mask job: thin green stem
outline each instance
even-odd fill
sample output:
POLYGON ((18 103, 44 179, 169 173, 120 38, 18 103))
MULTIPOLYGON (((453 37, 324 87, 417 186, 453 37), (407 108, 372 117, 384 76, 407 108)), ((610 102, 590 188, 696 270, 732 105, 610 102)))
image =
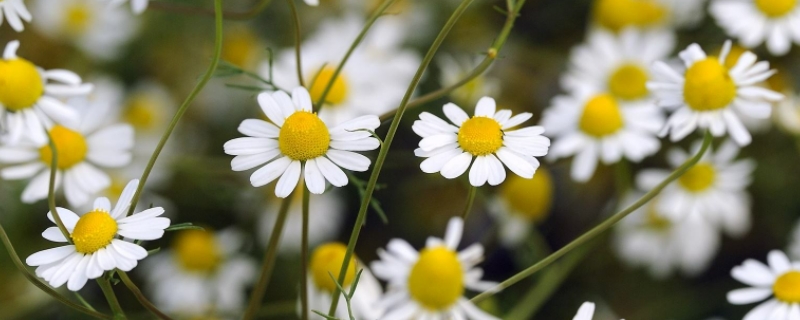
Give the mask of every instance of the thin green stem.
POLYGON ((308 281, 308 243, 309 213, 310 193, 307 187, 303 187, 302 204, 302 229, 301 252, 301 286, 300 290, 301 294, 301 320, 308 320, 308 281))
POLYGON ((303 77, 302 70, 301 47, 302 44, 301 39, 300 20, 298 12, 295 4, 295 0, 287 0, 292 13, 295 30, 295 45, 296 65, 296 69, 299 82, 300 86, 305 87, 305 83, 303 77))
POLYGON ((218 65, 220 59, 222 47, 223 27, 223 21, 221 0, 214 0, 215 8, 215 41, 214 54, 210 65, 206 72, 195 87, 187 97, 182 104, 171 121, 166 131, 160 140, 147 165, 140 179, 140 182, 133 198, 127 215, 133 214, 142 192, 145 186, 150 173, 157 159, 181 118, 186 112, 190 105, 212 77, 218 65))
MULTIPOLYGON (((215 16, 215 10, 193 6, 189 6, 178 4, 162 2, 163 1, 150 1, 149 8, 153 10, 157 10, 193 15, 200 15, 215 16)), ((222 11, 224 19, 231 20, 249 20, 253 18, 263 11, 266 7, 270 5, 272 0, 262 0, 249 10, 241 12, 236 12, 222 11)))
POLYGON ((385 0, 377 10, 372 14, 363 28, 357 37, 353 42, 339 64, 315 105, 315 109, 317 112, 323 107, 325 100, 349 58, 365 37, 367 33, 375 22, 396 0, 385 0))
POLYGON ((119 276, 122 281, 125 285, 134 295, 139 302, 144 307, 149 311, 155 316, 160 319, 165 320, 171 320, 171 318, 161 311, 152 303, 147 299, 141 291, 129 277, 126 273, 120 270, 115 271, 119 276))
POLYGON ((677 179, 698 162, 709 147, 713 139, 712 135, 708 132, 706 132, 702 145, 698 153, 688 160, 673 172, 663 181, 630 206, 608 218, 597 226, 571 242, 562 248, 537 263, 502 282, 494 288, 488 291, 482 293, 472 298, 472 302, 478 302, 489 297, 498 292, 522 280, 544 268, 556 261, 561 257, 609 229, 618 222, 639 208, 646 204, 655 197, 668 185, 672 182, 677 179))
POLYGON ((291 199, 294 194, 294 192, 283 200, 274 226, 268 243, 258 281, 253 290, 251 296, 248 306, 242 319, 248 320, 252 319, 258 314, 260 305, 266 292, 274 265, 277 254, 279 242, 286 220, 289 208, 291 204, 291 199))
MULTIPOLYGON (((423 59, 402 100, 381 147, 364 194, 357 218, 352 229, 345 256, 339 272, 338 283, 344 283, 347 272, 348 263, 352 257, 361 229, 364 224, 366 218, 366 214, 371 202, 372 196, 375 190, 380 173, 389 151, 403 115, 410 99, 421 80, 422 76, 434 57, 440 46, 450 31, 473 0, 463 0, 450 17, 436 38, 423 59)), ((332 296, 332 302, 328 314, 331 318, 335 313, 341 293, 337 287, 332 296)))
POLYGON ((114 292, 109 280, 104 277, 101 277, 96 280, 102 291, 112 311, 113 315, 113 319, 126 319, 125 313, 121 307, 117 298, 114 292))
POLYGON ((462 214, 462 219, 466 221, 467 217, 471 211, 473 206, 475 197, 476 195, 477 187, 473 186, 470 185, 470 188, 468 192, 468 196, 465 208, 462 214))
POLYGON ((58 167, 57 168, 58 160, 58 151, 50 133, 46 131, 48 138, 48 143, 51 153, 50 173, 48 191, 48 206, 58 228, 69 244, 72 244, 72 239, 59 214, 56 207, 55 194, 55 186, 58 167))
POLYGON ((79 292, 74 292, 75 297, 76 297, 81 304, 88 309, 93 311, 97 311, 96 310, 79 292))

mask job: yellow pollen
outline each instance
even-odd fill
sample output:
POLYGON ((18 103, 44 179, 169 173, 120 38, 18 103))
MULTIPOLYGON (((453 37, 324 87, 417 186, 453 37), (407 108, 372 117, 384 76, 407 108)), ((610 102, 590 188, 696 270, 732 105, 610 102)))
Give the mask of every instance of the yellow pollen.
MULTIPOLYGON (((333 77, 336 68, 331 66, 326 66, 314 74, 313 74, 307 84, 312 101, 315 103, 321 98, 328 84, 333 77)), ((325 103, 337 105, 345 101, 348 95, 349 90, 348 81, 343 72, 338 75, 326 97, 325 103)))
POLYGON ((7 109, 11 111, 18 111, 32 107, 37 100, 44 94, 44 82, 35 65, 25 59, 17 58, 9 60, 0 60, 0 103, 7 109))
POLYGON ((503 145, 503 133, 500 124, 495 120, 491 118, 482 116, 475 116, 464 122, 458 132, 458 143, 462 149, 476 156, 492 154, 498 150, 503 145))
POLYGON ((412 268, 408 280, 408 289, 412 298, 426 308, 434 311, 445 309, 453 305, 464 292, 464 282, 463 269, 456 253, 445 247, 435 247, 422 250, 416 263, 412 268))
POLYGON ((783 16, 791 12, 795 8, 797 4, 797 0, 755 0, 756 7, 766 15, 775 18, 783 16))
POLYGON ((789 304, 800 303, 800 271, 790 271, 779 277, 775 282, 773 286, 773 291, 776 298, 781 301, 789 304))
POLYGON ((527 179, 514 175, 510 175, 506 181, 501 187, 500 193, 502 198, 506 201, 512 210, 511 211, 532 222, 538 222, 544 220, 548 214, 552 204, 553 184, 552 179, 549 173, 544 169, 540 167, 532 179, 527 179))
POLYGON ((610 77, 608 81, 608 85, 610 93, 619 98, 629 100, 639 99, 647 96, 648 92, 646 85, 648 79, 648 75, 645 69, 638 65, 634 64, 625 64, 618 68, 610 77))
POLYGON ((711 111, 725 108, 733 101, 736 96, 736 86, 729 74, 727 69, 714 57, 710 57, 703 60, 696 62, 686 71, 684 87, 684 98, 690 108, 696 111, 711 111))
POLYGON ((155 126, 160 113, 158 109, 159 103, 155 99, 144 94, 139 94, 129 99, 125 109, 123 112, 123 119, 137 129, 142 130, 152 129, 155 126))
MULTIPOLYGON (((315 249, 312 255, 310 263, 310 271, 314 282, 317 287, 328 292, 334 292, 337 288, 335 282, 331 279, 331 275, 338 280, 340 273, 341 267, 344 262, 344 258, 347 250, 346 246, 340 243, 335 242, 321 245, 315 249)), ((354 257, 351 256, 346 273, 344 282, 341 287, 346 288, 354 281, 357 272, 357 263, 354 257)))
POLYGON ((602 26, 616 32, 628 26, 643 27, 653 26, 663 21, 668 12, 666 8, 654 0, 598 0, 595 2, 594 15, 594 19, 602 26))
POLYGON ((216 270, 222 260, 222 255, 213 233, 205 230, 186 230, 180 232, 173 241, 173 246, 177 260, 183 269, 191 272, 210 273, 216 270))
POLYGON ((706 190, 713 185, 716 176, 716 172, 713 166, 708 163, 698 163, 683 174, 678 180, 681 186, 685 189, 692 192, 701 192, 706 190))
POLYGON ((294 160, 306 160, 315 158, 324 155, 328 150, 330 143, 330 134, 326 125, 321 121, 317 115, 309 112, 302 111, 298 111, 287 118, 280 130, 279 137, 279 148, 283 154, 294 160))
POLYGON ((579 126, 582 131, 587 134, 596 137, 601 137, 612 134, 621 129, 624 125, 622 115, 617 102, 610 94, 599 94, 590 99, 585 106, 579 122, 579 126))
MULTIPOLYGON (((57 151, 57 169, 68 169, 84 160, 88 151, 88 146, 83 136, 79 133, 62 126, 56 125, 50 130, 50 134, 57 151)), ((52 151, 48 143, 39 149, 40 160, 50 166, 52 159, 52 151)))
POLYGON ((79 35, 84 33, 88 28, 92 18, 92 13, 90 8, 85 4, 74 4, 67 9, 65 15, 66 15, 63 27, 67 34, 74 35, 79 35))
POLYGON ((108 212, 100 209, 96 209, 81 216, 72 232, 71 237, 77 252, 85 254, 91 254, 109 245, 114 238, 118 229, 117 222, 112 218, 108 212))

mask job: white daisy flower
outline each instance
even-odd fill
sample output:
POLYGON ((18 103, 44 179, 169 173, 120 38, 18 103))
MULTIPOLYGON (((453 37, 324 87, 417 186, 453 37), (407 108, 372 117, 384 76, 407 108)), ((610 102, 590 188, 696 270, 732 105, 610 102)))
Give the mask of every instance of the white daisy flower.
POLYGON ((17 56, 16 52, 20 45, 20 41, 11 41, 6 45, 0 65, 0 82, 4 84, 0 89, 0 142, 11 145, 17 144, 24 137, 37 143, 46 142, 45 128, 54 122, 66 125, 74 125, 79 119, 79 114, 59 100, 67 97, 88 94, 92 89, 92 85, 82 83, 81 78, 73 72, 61 69, 43 70, 29 61, 17 56))
POLYGON ((367 151, 377 149, 381 142, 365 129, 373 131, 379 127, 380 121, 377 116, 362 116, 342 123, 330 129, 312 110, 311 98, 306 88, 298 87, 293 90, 292 97, 281 91, 259 94, 258 101, 263 111, 272 123, 261 120, 251 119, 243 121, 239 128, 240 132, 248 137, 233 139, 224 144, 226 154, 236 155, 231 164, 233 171, 244 171, 266 164, 251 175, 250 180, 253 187, 261 187, 280 177, 275 190, 275 195, 284 199, 295 189, 302 172, 307 187, 313 194, 323 194, 326 180, 333 186, 340 187, 347 185, 348 179, 346 175, 340 168, 362 172, 367 170, 371 162, 369 158, 351 151, 367 151))
POLYGON ((440 173, 444 178, 451 179, 461 176, 472 165, 469 175, 471 185, 478 187, 488 183, 495 186, 505 181, 506 173, 503 164, 516 174, 530 180, 539 166, 539 161, 534 157, 546 155, 551 141, 542 135, 544 128, 537 126, 526 127, 518 130, 508 130, 521 124, 532 117, 532 113, 522 113, 512 117, 511 110, 497 110, 495 100, 489 97, 483 97, 478 101, 474 116, 470 118, 464 110, 452 103, 444 105, 443 110, 451 124, 427 112, 420 113, 420 119, 414 122, 412 129, 423 138, 415 152, 416 156, 426 158, 419 167, 426 173, 440 173))
MULTIPOLYGON (((49 132, 57 151, 56 189, 62 186, 67 200, 72 207, 79 207, 89 202, 91 197, 109 187, 111 183, 108 174, 97 168, 120 168, 131 162, 131 150, 134 144, 134 132, 131 126, 124 124, 104 125, 108 114, 101 104, 95 104, 82 110, 80 123, 75 127, 60 125, 54 125, 48 128, 49 132)), ((16 180, 33 178, 22 193, 22 202, 30 203, 47 198, 52 157, 52 151, 46 137, 38 142, 26 140, 14 146, 0 147, 0 163, 13 165, 0 170, 0 177, 9 180, 16 180)))
POLYGON ((789 255, 790 255, 795 259, 800 259, 800 221, 795 228, 794 231, 791 236, 789 248, 789 255))
POLYGON ((227 229, 216 233, 205 230, 190 230, 180 231, 173 240, 169 250, 162 251, 143 263, 143 272, 146 276, 153 299, 162 310, 177 313, 184 316, 199 316, 217 312, 232 313, 240 312, 246 300, 246 288, 255 281, 257 273, 257 264, 251 257, 237 252, 242 246, 243 242, 242 234, 235 229, 227 229))
MULTIPOLYGON (((312 252, 308 272, 308 312, 316 319, 324 319, 314 314, 312 310, 323 312, 327 312, 332 302, 332 294, 337 288, 336 284, 331 277, 338 279, 347 249, 346 245, 336 242, 321 244, 312 252)), ((383 319, 385 308, 377 304, 383 296, 383 291, 379 282, 365 265, 355 257, 351 257, 342 287, 348 294, 359 270, 361 274, 354 294, 351 300, 351 310, 355 319, 383 319)), ((343 295, 339 298, 337 310, 334 316, 339 319, 349 319, 348 309, 343 295)))
POLYGON ((576 315, 573 319, 574 320, 592 320, 595 310, 595 304, 591 302, 584 302, 579 309, 576 315))
POLYGON ((418 252, 405 241, 401 239, 392 239, 387 246, 387 250, 379 249, 380 260, 372 263, 372 270, 377 277, 388 282, 388 291, 379 304, 388 308, 387 314, 380 319, 389 320, 428 319, 433 320, 456 319, 469 319, 476 320, 496 318, 484 312, 463 296, 465 289, 484 292, 493 289, 497 284, 481 280, 483 273, 482 269, 474 267, 483 259, 483 247, 479 244, 473 244, 460 252, 456 251, 463 232, 463 220, 456 216, 449 221, 444 239, 429 237, 424 249, 418 252))
POLYGON ((30 22, 33 18, 22 0, 5 0, 0 2, 0 25, 2 25, 4 15, 9 24, 16 32, 21 32, 25 29, 22 21, 30 22))
MULTIPOLYGON (((740 236, 749 230, 751 224, 750 209, 750 198, 746 190, 752 179, 751 175, 756 163, 752 159, 734 160, 740 149, 730 141, 726 141, 715 151, 710 148, 696 165, 691 168, 676 181, 670 184, 662 191, 655 209, 666 218, 677 223, 687 218, 696 221, 701 220, 734 236, 740 236)), ((641 190, 650 190, 666 179, 670 172, 669 170, 647 169, 639 173, 636 178, 636 183, 641 190)), ((681 150, 676 148, 669 151, 666 158, 672 167, 677 168, 692 156, 681 150)), ((693 155, 701 147, 698 141, 691 150, 693 155)))
POLYGON ((731 274, 733 278, 752 287, 730 291, 727 296, 728 303, 738 305, 749 304, 772 298, 750 311, 743 319, 748 320, 759 320, 763 319, 778 320, 791 320, 800 318, 800 261, 792 262, 783 252, 776 250, 768 254, 768 266, 756 260, 748 259, 743 264, 732 269, 731 274))
MULTIPOLYGON (((170 225, 170 219, 159 216, 165 212, 159 206, 126 217, 130 203, 138 185, 138 180, 133 180, 126 187, 116 206, 112 210, 110 202, 107 198, 97 198, 94 203, 94 210, 80 216, 69 210, 62 208, 55 208, 68 231, 73 244, 44 250, 33 254, 26 259, 27 265, 36 267, 36 275, 44 279, 53 287, 59 287, 66 283, 70 291, 79 291, 89 279, 95 279, 101 276, 103 272, 118 269, 126 272, 132 270, 138 262, 147 256, 147 250, 129 240, 155 240, 161 238, 166 228, 170 225)), ((66 243, 67 241, 57 227, 50 227, 41 234, 44 238, 53 242, 66 243)), ((48 218, 54 222, 52 214, 48 212, 48 218)))
POLYGON ((656 80, 647 83, 647 87, 658 97, 658 105, 670 109, 677 109, 669 118, 660 135, 665 135, 671 131, 671 141, 679 141, 697 129, 707 129, 716 137, 724 136, 727 131, 739 145, 748 145, 751 141, 751 136, 738 117, 743 116, 764 119, 769 117, 771 112, 771 103, 783 99, 783 95, 757 85, 774 74, 776 70, 770 70, 768 61, 756 62, 756 55, 750 52, 743 53, 734 67, 728 69, 724 64, 731 48, 731 41, 726 41, 719 57, 707 56, 698 44, 693 44, 679 54, 687 69, 683 75, 660 60, 653 65, 653 71, 657 76, 656 80), (734 108, 741 114, 736 114, 734 108))
POLYGON ((800 43, 800 5, 794 0, 714 0, 711 4, 709 9, 711 14, 728 35, 738 38, 741 44, 748 48, 752 48, 766 42, 766 46, 770 53, 779 56, 785 55, 791 48, 792 42, 800 43))
MULTIPOLYGON (((466 57, 459 57, 448 55, 443 55, 437 59, 441 74, 440 83, 442 87, 447 87, 455 84, 463 79, 471 73, 476 66, 483 60, 483 57, 477 57, 473 59, 466 57)), ((475 78, 464 85, 451 92, 450 96, 459 103, 468 104, 473 104, 480 98, 486 96, 496 96, 500 94, 500 83, 499 79, 484 75, 475 78)))
POLYGON ((706 0, 595 0, 592 14, 594 22, 599 27, 616 32, 631 27, 639 29, 668 28, 682 28, 693 27, 704 18, 706 0))
MULTIPOLYGON (((139 14, 143 13, 147 8, 149 3, 149 0, 129 0, 130 1, 131 8, 134 13, 139 14)), ((104 0, 113 6, 117 6, 122 4, 128 0, 104 0)))
POLYGON ((507 246, 514 246, 523 242, 528 236, 533 225, 542 222, 549 214, 553 201, 554 187, 551 175, 548 171, 540 167, 532 179, 527 179, 517 176, 512 176, 501 186, 497 193, 490 201, 487 209, 497 221, 499 229, 500 242, 507 246))
POLYGON ((790 93, 775 107, 774 120, 782 128, 792 134, 796 135, 800 135, 800 96, 794 93, 790 93))
MULTIPOLYGON (((345 204, 340 194, 335 189, 318 196, 309 198, 308 241, 310 247, 314 247, 324 242, 336 239, 342 226, 345 216, 345 204)), ((279 252, 286 254, 299 254, 301 250, 302 238, 302 197, 295 196, 290 205, 279 243, 279 252)), ((281 201, 270 201, 260 215, 258 223, 258 236, 262 245, 267 245, 278 215, 281 201)))
POLYGON ((545 111, 541 124, 555 139, 549 156, 552 160, 575 155, 571 170, 571 176, 575 181, 586 182, 592 177, 599 162, 609 165, 620 161, 623 157, 636 163, 660 150, 660 142, 656 136, 657 131, 663 126, 663 116, 658 108, 653 107, 645 100, 631 102, 617 99, 609 93, 593 91, 587 87, 577 88, 574 93, 555 97, 552 101, 552 107, 545 111))
MULTIPOLYGON (((647 267, 653 277, 663 279, 670 275, 675 269, 689 276, 695 276, 707 269, 720 247, 720 237, 716 229, 704 221, 686 219, 678 222, 674 222, 666 218, 658 210, 660 198, 656 198, 624 219, 616 226, 613 244, 620 258, 629 265, 647 267)), ((644 192, 636 192, 627 195, 622 202, 623 206, 628 206, 643 196, 644 192)))

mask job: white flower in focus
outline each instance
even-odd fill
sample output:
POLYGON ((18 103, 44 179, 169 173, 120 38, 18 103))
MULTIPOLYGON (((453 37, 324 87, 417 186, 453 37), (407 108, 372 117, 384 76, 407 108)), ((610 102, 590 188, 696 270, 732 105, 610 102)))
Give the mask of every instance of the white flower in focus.
POLYGON ((546 155, 551 141, 542 135, 544 128, 536 126, 507 131, 521 124, 533 116, 529 113, 522 113, 512 117, 511 110, 496 110, 495 100, 485 96, 478 101, 474 116, 470 118, 461 108, 452 103, 444 105, 444 112, 451 124, 427 112, 420 113, 420 120, 415 121, 411 129, 423 138, 415 152, 416 156, 426 158, 419 167, 426 173, 440 173, 444 178, 451 179, 461 176, 472 165, 469 175, 471 185, 478 187, 488 183, 496 187, 506 179, 506 173, 503 164, 516 174, 527 179, 532 178, 540 162, 534 157, 546 155))
POLYGON ((103 0, 107 2, 112 6, 118 6, 122 4, 127 1, 130 1, 131 8, 134 13, 139 14, 143 13, 147 8, 149 3, 149 0, 103 0))
POLYGON ((483 247, 479 244, 473 244, 458 253, 457 248, 463 234, 463 220, 456 216, 449 221, 444 239, 429 237, 424 249, 418 252, 405 241, 400 239, 392 239, 387 246, 387 250, 379 249, 380 260, 371 264, 372 270, 377 277, 388 282, 388 291, 378 305, 387 307, 388 311, 382 319, 389 320, 424 319, 436 320, 455 319, 469 319, 474 320, 497 319, 478 308, 464 296, 464 290, 485 291, 492 290, 497 284, 481 280, 483 273, 482 269, 474 267, 483 259, 483 247))
POLYGON ((749 304, 762 301, 766 299, 772 298, 758 306, 745 315, 744 320, 759 320, 763 319, 776 320, 792 320, 800 318, 800 261, 792 262, 783 252, 776 250, 768 254, 768 266, 756 260, 748 259, 743 264, 733 268, 731 274, 733 278, 752 287, 733 290, 728 293, 727 298, 729 303, 737 305, 749 304))
MULTIPOLYGON (((685 219, 704 222, 721 229, 733 236, 741 236, 750 229, 751 222, 750 211, 750 198, 746 190, 752 179, 751 175, 755 167, 755 163, 752 159, 734 160, 740 149, 731 141, 726 141, 715 151, 709 148, 697 164, 692 167, 676 181, 670 184, 662 191, 658 202, 655 206, 656 211, 675 223, 680 223, 685 219)), ((640 190, 650 190, 666 179, 671 172, 667 170, 648 169, 639 173, 635 179, 640 190)), ((677 168, 691 157, 681 149, 670 149, 666 159, 673 168, 677 168)), ((694 155, 700 149, 700 143, 696 142, 691 150, 694 155)))
MULTIPOLYGON (((308 242, 310 247, 316 246, 323 242, 335 240, 338 235, 345 217, 345 204, 340 194, 332 190, 319 196, 311 197, 309 201, 308 242)), ((279 248, 280 253, 297 254, 301 253, 302 235, 302 197, 294 197, 290 206, 280 239, 279 248)), ((271 201, 259 216, 258 229, 259 243, 266 247, 278 215, 281 201, 271 201)))
POLYGON ((510 176, 490 201, 487 209, 497 221, 499 229, 499 239, 505 246, 514 246, 524 242, 532 227, 547 218, 553 202, 554 187, 551 175, 548 171, 540 167, 532 179, 527 179, 517 176, 510 176))
POLYGON ((236 156, 232 161, 231 166, 234 171, 244 171, 266 164, 251 175, 250 180, 253 187, 261 187, 279 178, 275 191, 276 196, 285 198, 294 190, 301 176, 301 170, 308 190, 315 194, 321 194, 325 191, 326 181, 337 187, 347 186, 348 178, 341 168, 361 172, 366 171, 371 163, 370 159, 353 151, 367 151, 377 149, 381 143, 366 130, 373 131, 381 124, 377 116, 362 116, 342 123, 330 129, 312 110, 311 98, 306 88, 298 87, 293 90, 291 97, 283 91, 259 94, 258 101, 263 111, 272 123, 256 119, 247 119, 239 126, 239 131, 249 137, 233 139, 225 143, 224 148, 227 154, 236 156))
MULTIPOLYGON (((450 93, 451 97, 460 104, 474 104, 480 98, 486 96, 496 96, 500 94, 500 83, 499 79, 487 76, 484 73, 458 88, 450 93)), ((447 55, 443 55, 437 60, 439 65, 441 74, 440 83, 442 87, 448 87, 457 83, 468 76, 473 70, 483 59, 483 57, 477 57, 471 60, 469 57, 459 57, 447 55)))
POLYGON ((764 43, 771 54, 778 56, 784 55, 790 51, 792 42, 800 43, 800 7, 796 0, 715 0, 711 3, 709 11, 719 25, 725 30, 727 34, 738 39, 743 46, 753 48, 764 43))
POLYGON ((29 23, 32 19, 32 16, 26 7, 23 0, 2 0, 0 3, 0 27, 2 24, 4 15, 9 24, 15 31, 20 32, 24 30, 23 20, 29 23))
POLYGON ((750 117, 760 119, 769 118, 771 111, 771 103, 784 99, 782 94, 764 88, 758 85, 777 72, 769 69, 769 63, 765 61, 756 62, 757 57, 751 52, 744 52, 732 68, 726 67, 725 62, 731 48, 731 42, 727 41, 724 45, 719 57, 709 56, 695 43, 679 54, 686 67, 686 71, 682 74, 660 60, 653 65, 653 71, 657 76, 656 80, 648 82, 647 86, 657 97, 658 105, 675 111, 669 118, 660 135, 664 136, 669 132, 672 141, 679 141, 697 129, 707 129, 716 137, 724 136, 726 132, 740 145, 748 145, 751 141, 751 136, 738 117, 750 117))
MULTIPOLYGON (((69 210, 61 208, 56 208, 59 216, 70 235, 72 244, 40 251, 29 256, 26 260, 27 265, 37 267, 35 273, 56 288, 66 283, 70 291, 79 291, 89 279, 96 279, 106 271, 117 269, 128 272, 149 254, 141 246, 128 241, 135 240, 155 240, 162 237, 165 229, 170 225, 170 220, 161 216, 164 212, 163 208, 157 207, 126 216, 139 181, 133 180, 128 185, 113 210, 107 197, 95 199, 93 210, 80 216, 69 210)), ((57 227, 50 227, 41 234, 44 238, 53 242, 66 243, 66 239, 57 227)), ((52 213, 48 213, 48 218, 55 223, 52 213)))
POLYGON ((45 129, 54 122, 59 124, 74 125, 78 122, 79 116, 77 112, 62 102, 62 98, 88 94, 92 89, 92 85, 83 83, 80 77, 73 72, 61 69, 43 70, 30 62, 17 56, 16 52, 20 45, 19 41, 11 41, 6 45, 0 65, 0 95, 0 142, 9 145, 15 145, 24 138, 39 144, 47 140, 45 129))

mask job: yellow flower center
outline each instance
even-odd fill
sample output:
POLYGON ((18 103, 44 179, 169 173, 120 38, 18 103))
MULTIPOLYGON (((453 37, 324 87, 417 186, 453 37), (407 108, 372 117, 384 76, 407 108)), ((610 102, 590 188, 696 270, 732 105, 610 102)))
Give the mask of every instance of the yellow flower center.
POLYGON ((142 130, 152 129, 156 124, 159 117, 159 110, 157 109, 160 104, 152 97, 143 94, 139 94, 129 99, 123 114, 124 121, 134 126, 134 128, 142 130))
POLYGON ((706 190, 713 185, 716 176, 716 172, 713 166, 708 163, 698 163, 683 174, 678 180, 681 186, 685 189, 692 192, 701 192, 706 190))
MULTIPOLYGON (((328 292, 333 292, 337 289, 336 284, 331 278, 331 275, 338 280, 340 273, 341 267, 343 263, 347 248, 342 243, 328 243, 317 247, 312 254, 310 265, 310 271, 314 282, 317 287, 328 292)), ((346 273, 344 282, 341 287, 345 288, 353 282, 357 273, 357 269, 355 258, 351 256, 346 273)))
POLYGON ((498 150, 503 145, 503 133, 500 124, 495 120, 491 118, 482 116, 476 116, 469 119, 462 124, 458 133, 458 143, 462 149, 476 156, 492 154, 498 150))
POLYGON ((108 212, 100 209, 96 209, 81 216, 72 232, 71 237, 77 252, 85 254, 91 254, 109 245, 115 236, 118 229, 117 222, 112 218, 108 212))
POLYGON ((660 23, 668 13, 667 8, 660 4, 654 0, 597 0, 594 12, 595 20, 602 26, 616 32, 628 26, 643 27, 651 26, 660 23))
POLYGON ((323 155, 327 152, 330 142, 330 134, 326 125, 321 121, 317 115, 309 112, 301 111, 297 111, 286 119, 280 130, 279 137, 279 148, 283 154, 294 160, 306 160, 315 158, 323 155))
POLYGON ((408 289, 412 298, 426 308, 434 311, 445 309, 455 303, 464 291, 464 280, 463 269, 456 253, 445 247, 435 247, 422 250, 416 263, 412 268, 408 280, 408 289))
POLYGON ((180 232, 175 239, 173 245, 178 262, 183 269, 191 272, 210 273, 216 270, 222 260, 222 255, 213 233, 205 230, 186 230, 180 232))
POLYGON ((773 286, 773 290, 776 298, 781 301, 787 303, 800 303, 800 272, 796 271, 791 271, 784 274, 777 279, 773 286))
POLYGON ((617 102, 610 94, 599 94, 590 99, 585 106, 579 122, 580 129, 587 134, 596 137, 601 137, 612 134, 621 129, 624 125, 622 115, 617 102))
POLYGON ((552 203, 553 185, 550 175, 547 171, 540 167, 532 179, 527 179, 514 175, 509 176, 505 183, 501 187, 500 193, 502 198, 508 203, 513 213, 518 214, 529 221, 536 222, 542 221, 546 218, 552 203))
POLYGON ((240 67, 246 68, 257 49, 258 40, 255 34, 249 29, 246 28, 236 29, 236 32, 228 32, 225 39, 222 52, 222 59, 240 67))
POLYGON ((728 69, 724 66, 714 57, 709 57, 704 60, 696 62, 686 71, 684 87, 684 98, 690 108, 696 111, 711 111, 725 108, 733 101, 736 96, 736 86, 729 74, 728 69))
MULTIPOLYGON (((312 80, 307 84, 312 101, 315 103, 321 98, 328 84, 332 79, 336 69, 335 67, 327 65, 309 78, 312 80)), ((345 101, 348 95, 349 90, 348 81, 344 74, 345 73, 340 73, 337 77, 332 86, 325 99, 325 102, 333 105, 337 105, 345 101)))
POLYGON ((663 217, 656 209, 656 205, 654 201, 652 201, 647 205, 646 218, 646 226, 656 230, 664 230, 670 228, 672 225, 671 221, 663 217))
POLYGON ((9 60, 0 60, 0 103, 7 109, 11 111, 18 111, 32 107, 37 100, 44 94, 44 82, 35 65, 25 59, 17 58, 9 60))
POLYGON ((610 93, 617 97, 622 99, 633 100, 642 98, 648 95, 648 91, 645 85, 648 79, 648 75, 645 69, 638 65, 634 64, 624 64, 615 71, 609 78, 608 83, 610 93))
POLYGON ((792 11, 797 5, 797 0, 755 0, 756 7, 766 15, 770 17, 780 17, 785 15, 792 11))
MULTIPOLYGON (((50 135, 57 151, 57 169, 68 169, 84 160, 88 151, 88 146, 84 137, 79 133, 62 126, 56 125, 50 131, 50 135)), ((48 144, 40 148, 39 152, 41 161, 45 163, 49 166, 52 160, 52 150, 48 144)))
POLYGON ((65 13, 66 15, 63 27, 66 32, 71 35, 79 35, 84 33, 88 28, 92 18, 92 13, 90 8, 85 4, 74 4, 67 9, 65 13))

